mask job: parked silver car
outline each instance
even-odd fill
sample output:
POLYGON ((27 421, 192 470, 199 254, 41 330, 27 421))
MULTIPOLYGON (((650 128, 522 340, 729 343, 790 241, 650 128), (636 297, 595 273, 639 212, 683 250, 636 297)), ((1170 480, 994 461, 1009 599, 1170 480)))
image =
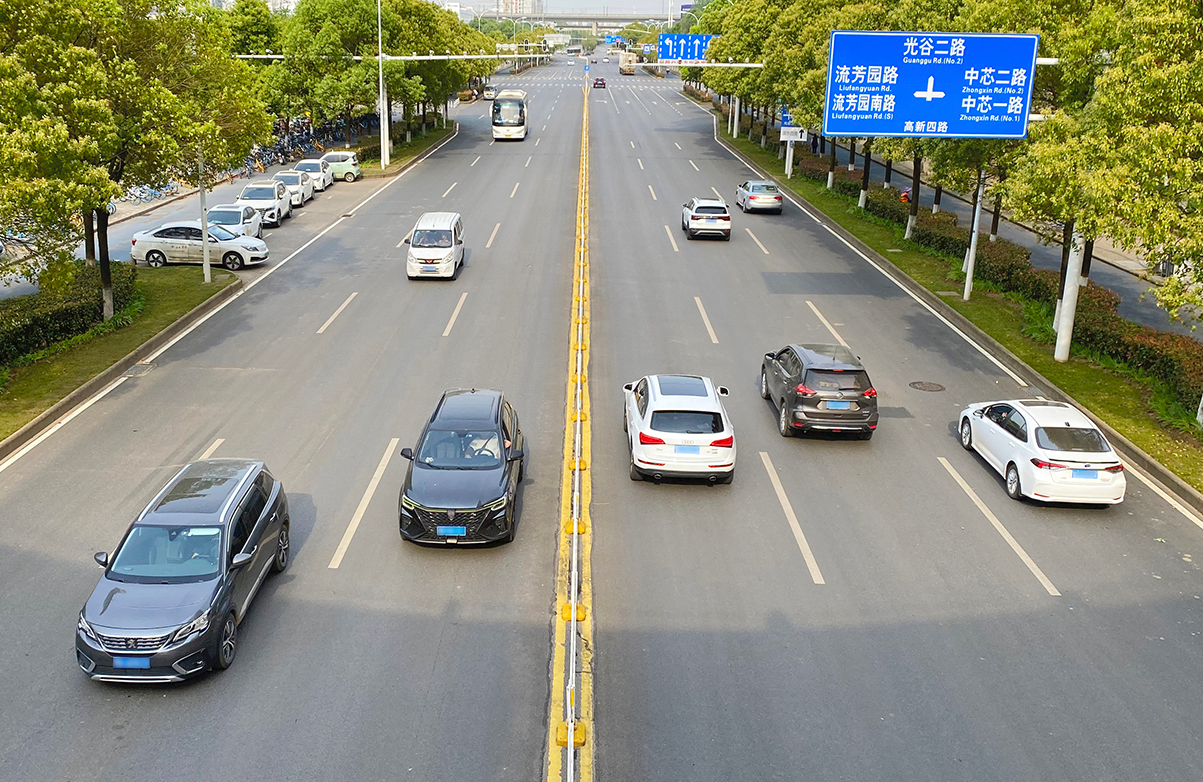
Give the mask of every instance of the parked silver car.
POLYGON ((208 209, 208 219, 211 225, 216 224, 237 235, 243 235, 258 238, 262 238, 262 215, 253 207, 234 204, 225 204, 212 207, 208 209))
MULTIPOLYGON (((203 263, 203 247, 199 220, 166 223, 155 230, 138 232, 131 239, 131 260, 135 263, 142 261, 152 267, 161 267, 169 263, 203 263)), ((210 224, 209 228, 210 258, 212 263, 220 262, 227 270, 236 271, 246 266, 265 262, 269 255, 268 247, 262 239, 234 234, 219 225, 210 224)))

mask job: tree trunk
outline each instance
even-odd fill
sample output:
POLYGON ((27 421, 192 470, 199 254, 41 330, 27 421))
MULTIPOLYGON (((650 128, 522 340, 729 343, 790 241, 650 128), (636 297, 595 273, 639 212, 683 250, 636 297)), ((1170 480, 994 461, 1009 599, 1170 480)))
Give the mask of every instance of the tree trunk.
POLYGON ((892 159, 885 160, 885 168, 883 186, 886 190, 891 188, 892 166, 892 159))
MULTIPOLYGON (((971 204, 970 215, 975 214, 977 207, 979 187, 976 183, 981 182, 981 166, 979 166, 977 171, 971 204)), ((970 247, 966 250, 963 262, 962 270, 967 272, 970 258, 970 249, 973 245, 973 236, 972 234, 973 228, 971 228, 970 247)))
POLYGON ((88 210, 83 211, 83 220, 85 236, 85 259, 88 266, 94 267, 96 263, 95 234, 94 214, 96 210, 88 210))
POLYGON ((909 207, 909 214, 904 239, 911 239, 913 234, 917 219, 921 181, 922 161, 922 155, 916 154, 913 159, 913 165, 912 182, 909 207))
POLYGON ((858 207, 862 209, 866 207, 868 190, 870 180, 871 160, 871 146, 873 139, 867 138, 862 150, 864 161, 862 177, 861 189, 858 201, 858 207))
POLYGON ((849 139, 849 158, 848 169, 850 172, 855 170, 856 147, 855 146, 856 142, 854 137, 849 139))
POLYGON ((766 145, 769 126, 773 119, 775 112, 769 107, 767 112, 762 111, 762 122, 760 146, 763 150, 766 145))
POLYGON ((820 151, 819 149, 820 154, 826 154, 826 137, 820 134, 819 139, 820 151))
POLYGON ((933 214, 940 212, 940 205, 942 194, 942 185, 937 184, 934 190, 934 199, 932 209, 933 214))
POLYGON ((1080 283, 1081 288, 1086 287, 1089 277, 1091 262, 1093 255, 1093 250, 1094 240, 1092 239, 1085 243, 1083 263, 1081 272, 1080 283))
POLYGON ((350 111, 349 109, 343 113, 343 115, 345 122, 345 140, 348 147, 353 143, 353 137, 352 124, 350 111))
POLYGON ((1063 225, 1062 243, 1063 247, 1062 252, 1058 296, 1056 302, 1054 317, 1054 329, 1059 330, 1059 324, 1067 278, 1072 243, 1074 220, 1069 220, 1063 225))
POLYGON ((103 318, 106 322, 114 316, 114 298, 112 284, 107 232, 108 216, 107 210, 99 208, 96 212, 97 224, 97 235, 99 242, 98 260, 102 285, 103 318))
POLYGON ((1000 220, 1001 204, 1002 197, 1000 192, 995 198, 989 241, 994 242, 997 240, 998 228, 1000 220))
POLYGON ((834 174, 837 164, 836 154, 837 148, 834 138, 830 145, 829 170, 827 180, 827 187, 829 190, 833 188, 834 180, 834 174))

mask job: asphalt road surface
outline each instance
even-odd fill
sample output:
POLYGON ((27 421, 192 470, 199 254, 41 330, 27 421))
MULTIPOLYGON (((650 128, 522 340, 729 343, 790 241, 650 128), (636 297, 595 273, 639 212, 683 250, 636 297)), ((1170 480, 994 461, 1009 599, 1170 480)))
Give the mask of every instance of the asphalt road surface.
MULTIPOLYGON (((523 143, 491 144, 485 103, 461 106, 459 135, 399 180, 336 186, 270 239, 274 262, 250 289, 19 460, 0 466, 0 621, 9 639, 0 649, 0 778, 16 780, 209 780, 222 773, 255 780, 541 780, 544 773, 577 171, 582 96, 580 67, 557 64, 493 82, 530 92, 532 136, 523 143), (243 625, 240 653, 232 669, 181 686, 144 688, 93 684, 75 666, 71 622, 100 575, 90 555, 113 547, 126 526, 175 469, 217 445, 213 455, 262 457, 286 485, 292 509, 294 563, 263 586, 243 625), (517 542, 489 549, 441 550, 401 543, 395 507, 406 464, 395 451, 413 443, 441 390, 454 386, 502 387, 517 407, 529 442, 517 542), (423 211, 458 210, 467 228, 468 265, 456 282, 405 280, 401 241, 423 211), (329 564, 385 455, 384 474, 337 569, 329 564)), ((591 67, 610 87, 590 90, 592 386, 596 777, 602 780, 1194 780, 1203 776, 1200 608, 1202 529, 1129 472, 1127 502, 1115 508, 1047 507, 1006 499, 1000 479, 956 442, 954 417, 967 402, 1024 395, 1021 383, 793 204, 780 217, 734 214, 731 242, 684 240, 679 205, 714 188, 729 200, 750 172, 713 140, 713 120, 660 79, 618 76, 616 61, 591 67), (621 423, 621 385, 652 372, 699 372, 728 387, 740 458, 732 486, 630 482, 621 423), (833 329, 864 361, 880 394, 882 422, 873 441, 780 437, 756 386, 760 356, 789 342, 834 341, 833 329), (915 391, 913 381, 941 383, 944 392, 915 391), (798 522, 793 530, 769 469, 798 522)))

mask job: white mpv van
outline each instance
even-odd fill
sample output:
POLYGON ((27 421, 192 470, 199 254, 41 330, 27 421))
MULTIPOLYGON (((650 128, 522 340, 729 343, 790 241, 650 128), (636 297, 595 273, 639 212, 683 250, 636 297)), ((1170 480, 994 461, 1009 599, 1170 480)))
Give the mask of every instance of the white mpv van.
POLYGON ((407 278, 430 277, 456 278, 464 262, 462 217, 457 213, 445 212, 433 212, 421 215, 410 235, 404 242, 409 245, 406 263, 407 278))

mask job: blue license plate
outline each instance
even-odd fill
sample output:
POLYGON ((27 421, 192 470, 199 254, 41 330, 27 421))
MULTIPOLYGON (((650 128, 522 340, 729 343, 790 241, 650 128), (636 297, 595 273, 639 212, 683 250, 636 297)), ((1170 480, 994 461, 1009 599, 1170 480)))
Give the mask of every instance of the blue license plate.
POLYGON ((436 527, 436 532, 439 536, 452 537, 466 536, 466 526, 448 526, 440 525, 436 527))
POLYGON ((696 455, 700 453, 700 447, 695 445, 694 446, 686 445, 676 445, 673 452, 677 454, 696 455))
POLYGON ((846 410, 850 409, 850 402, 846 401, 827 401, 826 406, 827 409, 842 410, 846 410))
POLYGON ((114 656, 113 661, 114 667, 120 669, 150 669, 150 657, 124 657, 114 656))
POLYGON ((1072 478, 1077 479, 1097 479, 1098 475, 1098 471, 1094 470, 1084 470, 1074 469, 1072 472, 1072 478))
POLYGON ((433 265, 423 265, 421 270, 425 273, 428 272, 437 272, 437 266, 433 265))

